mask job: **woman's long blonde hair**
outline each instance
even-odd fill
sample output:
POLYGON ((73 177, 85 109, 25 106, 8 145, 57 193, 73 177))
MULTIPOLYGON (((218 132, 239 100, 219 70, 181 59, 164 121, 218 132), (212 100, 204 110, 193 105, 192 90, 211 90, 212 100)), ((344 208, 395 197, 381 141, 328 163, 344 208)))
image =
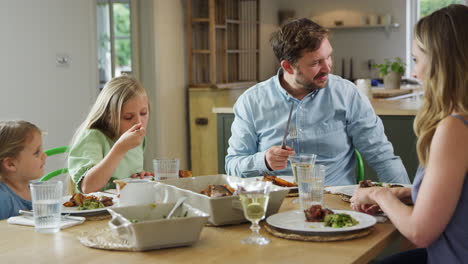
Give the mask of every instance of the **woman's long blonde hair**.
POLYGON ((122 106, 129 100, 138 95, 146 95, 146 92, 140 82, 133 77, 126 75, 116 77, 109 81, 103 88, 85 120, 76 131, 71 143, 73 145, 85 129, 98 129, 107 136, 112 139, 116 139, 119 135, 121 112, 122 106))
MULTIPOLYGON (((83 132, 87 129, 98 129, 107 136, 112 139, 116 140, 119 136, 121 113, 121 109, 126 102, 138 95, 146 95, 146 91, 139 81, 128 75, 125 75, 116 77, 107 82, 96 100, 84 122, 79 127, 75 133, 71 141, 70 146, 73 146, 80 137, 83 132)), ((75 192, 75 184, 69 176, 68 193, 71 194, 75 192)), ((148 109, 150 106, 148 102, 148 109)))
POLYGON ((468 113, 468 7, 464 5, 451 5, 422 18, 416 25, 414 38, 416 44, 427 57, 428 64, 426 67, 426 72, 422 76, 426 76, 423 82, 425 93, 424 103, 417 115, 415 120, 414 127, 415 134, 418 138, 417 145, 417 152, 420 164, 424 167, 427 162, 432 139, 439 122, 448 116, 453 112, 468 113))

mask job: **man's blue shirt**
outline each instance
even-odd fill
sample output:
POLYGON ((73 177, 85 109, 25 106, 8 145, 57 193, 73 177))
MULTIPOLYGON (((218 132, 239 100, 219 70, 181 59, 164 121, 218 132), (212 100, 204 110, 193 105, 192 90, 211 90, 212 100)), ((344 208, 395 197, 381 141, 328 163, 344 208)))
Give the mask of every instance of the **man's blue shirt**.
POLYGON ((292 115, 291 126, 296 128, 298 138, 288 141, 288 146, 293 147, 297 153, 310 153, 317 154, 317 163, 326 166, 325 186, 356 184, 354 149, 358 149, 362 156, 376 171, 380 181, 396 183, 410 183, 407 173, 400 158, 394 155, 393 148, 384 133, 382 121, 375 113, 367 97, 360 94, 354 84, 337 76, 330 74, 326 87, 310 93, 301 100, 294 98, 280 85, 279 77, 281 70, 277 75, 250 88, 240 96, 234 106, 235 118, 231 129, 232 133, 226 158, 226 174, 244 177, 261 176, 264 172, 273 175, 292 175, 289 162, 287 169, 276 171, 269 171, 265 163, 265 153, 270 147, 281 144, 285 129, 291 103, 294 102, 295 106, 292 115))

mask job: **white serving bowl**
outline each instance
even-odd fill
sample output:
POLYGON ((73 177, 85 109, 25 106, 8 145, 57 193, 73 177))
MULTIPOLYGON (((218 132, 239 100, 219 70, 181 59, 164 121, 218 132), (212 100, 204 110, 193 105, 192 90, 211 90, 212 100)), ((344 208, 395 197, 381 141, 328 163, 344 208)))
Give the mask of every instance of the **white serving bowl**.
MULTIPOLYGON (((167 190, 167 195, 171 201, 176 197, 185 196, 187 197, 186 203, 211 215, 208 220, 211 224, 216 225, 239 224, 247 221, 244 216, 241 203, 240 204, 239 196, 209 197, 199 192, 207 188, 209 184, 226 184, 235 189, 238 188, 231 183, 235 176, 219 175, 211 175, 207 176, 203 176, 186 178, 170 179, 160 181, 160 187, 167 190)), ((272 186, 266 216, 267 217, 278 212, 284 198, 290 190, 277 186, 272 186)))
POLYGON ((200 233, 203 227, 207 222, 209 215, 197 209, 185 204, 181 206, 175 211, 174 216, 170 219, 165 218, 174 205, 174 203, 162 203, 160 204, 152 204, 110 208, 108 210, 112 217, 108 224, 111 229, 120 237, 127 240, 133 248, 143 251, 148 250, 192 245, 199 239, 200 233))

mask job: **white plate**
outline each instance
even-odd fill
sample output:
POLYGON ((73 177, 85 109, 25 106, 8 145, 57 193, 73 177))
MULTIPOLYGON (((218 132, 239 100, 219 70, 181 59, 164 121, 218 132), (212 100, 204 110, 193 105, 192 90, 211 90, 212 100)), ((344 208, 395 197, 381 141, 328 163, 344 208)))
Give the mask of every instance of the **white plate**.
POLYGON ((336 213, 344 213, 348 214, 359 222, 357 225, 349 227, 338 228, 326 227, 324 226, 324 222, 307 222, 305 216, 304 212, 300 210, 289 211, 276 214, 271 216, 266 219, 267 223, 273 227, 293 231, 303 232, 322 233, 331 233, 351 231, 358 230, 370 227, 376 224, 376 220, 373 216, 366 214, 354 211, 346 210, 339 210, 331 209, 336 213))
POLYGON ((107 208, 111 208, 116 207, 117 201, 117 196, 112 194, 100 192, 96 192, 96 193, 85 194, 88 195, 94 195, 98 197, 103 196, 112 197, 113 199, 113 205, 111 206, 106 207, 102 208, 85 210, 78 210, 78 206, 74 207, 67 207, 63 206, 63 203, 70 200, 71 196, 64 196, 62 202, 62 209, 61 213, 64 214, 84 215, 85 214, 96 214, 100 212, 107 212, 107 208))
MULTIPOLYGON (((344 194, 349 196, 353 196, 354 192, 359 186, 359 185, 355 184, 357 185, 352 185, 342 186, 340 187, 338 193, 344 194)), ((413 186, 410 184, 398 184, 401 185, 404 187, 407 187, 411 188, 413 186)), ((389 183, 383 183, 384 186, 388 184, 389 183)))

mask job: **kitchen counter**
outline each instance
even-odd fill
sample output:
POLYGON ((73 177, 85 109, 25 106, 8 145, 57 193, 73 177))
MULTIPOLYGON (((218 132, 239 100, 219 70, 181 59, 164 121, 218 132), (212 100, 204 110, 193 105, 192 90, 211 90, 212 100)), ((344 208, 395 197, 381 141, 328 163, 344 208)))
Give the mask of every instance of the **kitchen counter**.
MULTIPOLYGON (((422 100, 408 99, 399 100, 395 100, 389 101, 391 100, 377 99, 371 99, 371 103, 377 115, 382 116, 415 116, 422 103, 422 100)), ((232 107, 213 107, 212 112, 218 114, 232 114, 233 112, 232 107)))

